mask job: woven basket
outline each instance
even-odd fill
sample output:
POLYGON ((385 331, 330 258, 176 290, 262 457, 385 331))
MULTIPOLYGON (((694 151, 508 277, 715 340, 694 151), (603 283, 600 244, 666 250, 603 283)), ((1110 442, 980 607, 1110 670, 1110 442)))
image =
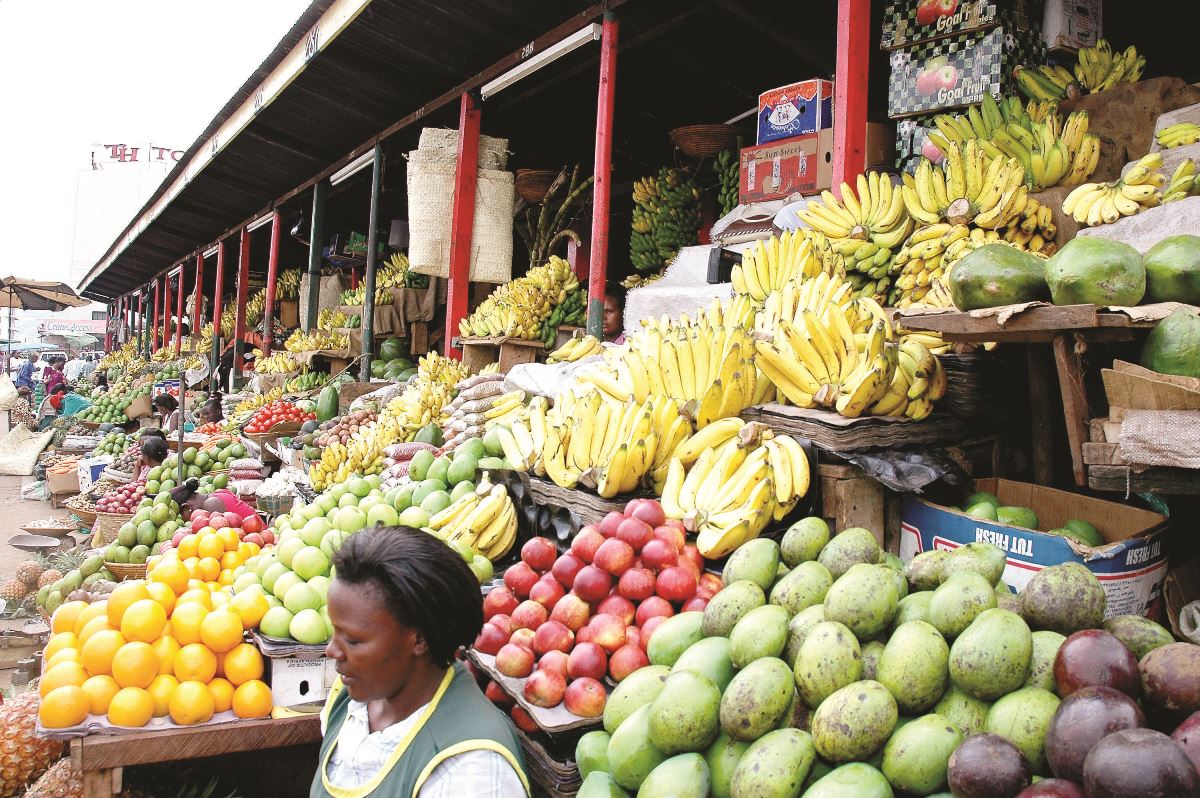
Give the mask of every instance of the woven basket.
POLYGON ((96 547, 106 546, 116 540, 118 532, 122 526, 133 518, 133 514, 104 513, 99 511, 92 526, 93 538, 92 545, 96 547))
POLYGON ((76 510, 72 509, 69 511, 81 520, 83 526, 91 527, 97 522, 97 515, 95 512, 82 510, 76 510))
POLYGON ((518 169, 515 174, 515 189, 518 195, 527 202, 536 204, 543 201, 549 189, 558 175, 558 171, 550 170, 518 169))
POLYGON ((122 581, 140 579, 145 579, 147 572, 147 566, 145 563, 133 564, 105 562, 105 567, 115 576, 117 581, 122 581))
POLYGON ((685 154, 694 158, 703 158, 712 157, 723 151, 737 147, 737 129, 731 125, 713 124, 711 125, 693 125, 676 128, 669 133, 669 142, 685 154))

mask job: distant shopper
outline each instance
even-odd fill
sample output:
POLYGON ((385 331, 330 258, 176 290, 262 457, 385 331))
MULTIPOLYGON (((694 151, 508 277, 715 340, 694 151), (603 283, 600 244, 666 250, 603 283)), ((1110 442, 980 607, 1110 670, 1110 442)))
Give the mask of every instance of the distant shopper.
POLYGON ((95 372, 98 367, 97 358, 90 354, 86 355, 80 371, 80 378, 85 380, 90 379, 91 375, 95 372))
POLYGON ((63 370, 67 382, 73 384, 79 379, 84 362, 83 358, 79 356, 75 356, 66 362, 63 370))
POLYGON ((57 357, 50 360, 43 376, 45 394, 48 396, 52 394, 55 388, 66 381, 63 369, 66 358, 57 357))
POLYGON ((35 386, 34 381, 34 376, 40 356, 35 352, 30 355, 29 360, 22 365, 18 372, 15 382, 17 387, 26 387, 32 392, 35 386))

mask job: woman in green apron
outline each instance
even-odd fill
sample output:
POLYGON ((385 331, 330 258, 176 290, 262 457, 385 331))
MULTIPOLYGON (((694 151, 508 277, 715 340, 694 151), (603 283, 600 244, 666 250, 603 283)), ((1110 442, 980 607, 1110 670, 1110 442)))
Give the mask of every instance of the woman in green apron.
POLYGON ((472 643, 483 623, 482 601, 477 581, 463 560, 440 540, 408 527, 374 527, 348 537, 334 558, 336 577, 329 588, 327 610, 334 632, 325 652, 335 663, 339 676, 322 713, 324 740, 309 798, 511 798, 530 794, 518 742, 508 719, 485 698, 465 666, 453 658, 460 647, 472 643))

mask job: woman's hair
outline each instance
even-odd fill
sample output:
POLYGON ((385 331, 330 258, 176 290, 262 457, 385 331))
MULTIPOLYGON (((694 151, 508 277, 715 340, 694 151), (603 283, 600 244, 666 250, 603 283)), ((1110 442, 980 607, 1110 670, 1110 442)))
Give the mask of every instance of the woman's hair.
POLYGON ((108 387, 108 382, 107 373, 103 371, 98 371, 96 381, 97 386, 108 387))
POLYGON ((29 387, 25 386, 19 386, 17 389, 18 396, 27 397, 32 395, 32 391, 29 387))
POLYGON ((143 438, 141 444, 141 449, 144 456, 161 464, 166 457, 169 450, 165 438, 153 437, 143 438))
POLYGON ((169 412, 172 412, 178 408, 178 402, 172 395, 164 393, 154 398, 152 405, 164 409, 169 412))
POLYGON ((399 526, 370 528, 348 537, 334 557, 337 579, 353 585, 373 585, 379 592, 387 609, 400 624, 418 630, 425 640, 434 663, 443 667, 450 665, 458 647, 471 644, 483 625, 482 600, 477 579, 460 556, 440 540, 420 530, 399 526))
POLYGON ((143 439, 155 437, 165 440, 166 438, 165 432, 161 429, 156 427, 148 427, 143 429, 142 429, 139 435, 139 439, 143 439))
POLYGON ((69 388, 65 383, 60 383, 51 390, 51 395, 64 394, 68 392, 69 388))
POLYGON ((171 498, 178 504, 182 505, 195 495, 199 487, 199 480, 193 477, 186 480, 180 485, 171 491, 171 498))

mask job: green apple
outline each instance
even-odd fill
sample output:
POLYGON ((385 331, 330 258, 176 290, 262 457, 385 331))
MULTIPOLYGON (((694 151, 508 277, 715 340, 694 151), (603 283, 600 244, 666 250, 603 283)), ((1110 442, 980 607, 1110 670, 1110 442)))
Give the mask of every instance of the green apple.
POLYGON ((301 643, 309 645, 318 645, 326 643, 330 636, 326 623, 315 609, 304 609, 292 618, 289 627, 290 636, 301 643))
POLYGON ((300 509, 301 516, 306 520, 311 520, 323 516, 324 512, 320 506, 316 504, 310 504, 312 505, 307 505, 300 509))
POLYGON ((306 609, 318 609, 323 602, 317 591, 307 584, 302 582, 291 587, 283 598, 284 607, 295 615, 306 609))
POLYGON ((338 505, 339 508, 351 507, 355 507, 358 505, 359 497, 347 491, 339 500, 338 505))
POLYGON ((361 477, 353 477, 347 481, 346 485, 349 492, 360 498, 364 497, 369 493, 373 486, 366 480, 361 477))
POLYGON ((289 568, 281 562, 273 562, 261 576, 261 583, 266 590, 274 592, 276 583, 282 576, 291 572, 289 568))
POLYGON ((332 530, 325 535, 320 544, 320 549, 331 562, 335 554, 349 534, 338 530, 332 530))
POLYGON ((235 578, 233 585, 234 593, 240 593, 252 586, 261 587, 262 583, 257 574, 252 572, 247 572, 235 578))
POLYGON ((273 595, 268 593, 266 594, 266 598, 269 608, 273 608, 278 607, 282 608, 282 602, 273 595))
POLYGON ((473 560, 475 556, 475 552, 469 544, 460 540, 458 541, 450 541, 446 544, 457 553, 466 563, 470 564, 473 560))
POLYGON ((368 496, 363 498, 358 502, 357 506, 362 512, 366 513, 374 506, 383 503, 382 495, 377 494, 368 494, 368 496))
POLYGON ((319 575, 309 579, 307 584, 320 595, 322 607, 324 606, 327 599, 328 588, 332 581, 326 576, 319 575))
POLYGON ((347 492, 346 487, 343 483, 338 483, 333 485, 323 494, 332 497, 335 501, 339 500, 347 492))
POLYGON ((293 619, 293 614, 283 606, 276 606, 268 610, 261 619, 259 627, 263 634, 278 638, 286 638, 290 636, 290 625, 293 619))
POLYGON ((323 537, 332 527, 328 519, 322 518, 313 519, 306 523, 301 532, 301 539, 308 545, 319 545, 320 541, 323 537))
POLYGON ((383 483, 381 479, 378 475, 373 474, 365 476, 364 479, 372 489, 379 489, 383 483))
POLYGON ((288 571, 277 578, 272 587, 272 593, 282 601, 290 588, 304 581, 292 571, 288 571))
POLYGON ((291 564, 294 571, 300 578, 306 581, 315 576, 327 574, 330 563, 330 559, 318 547, 308 546, 296 552, 291 564))
POLYGON ((479 583, 483 584, 490 581, 494 576, 494 569, 492 563, 487 557, 477 554, 468 565, 475 575, 479 583))
POLYGON ((395 509, 390 505, 385 503, 380 503, 371 507, 367 513, 367 526, 373 526, 380 525, 389 527, 397 525, 399 519, 399 515, 395 509))
POLYGON ((334 526, 340 530, 349 533, 358 531, 364 528, 367 524, 367 515, 356 506, 352 507, 345 507, 339 510, 334 518, 334 526))
POLYGON ((254 567, 254 571, 262 580, 268 568, 279 561, 274 550, 269 550, 258 555, 258 561, 254 567))
POLYGON ((429 515, 417 505, 406 509, 398 515, 398 525, 411 527, 420 529, 427 526, 429 522, 429 515))
POLYGON ((332 509, 337 506, 337 499, 328 494, 323 494, 316 499, 315 504, 321 507, 323 514, 327 514, 332 509))
POLYGON ((294 569, 293 559, 298 552, 306 548, 307 544, 302 540, 298 538, 292 538, 280 544, 277 548, 277 554, 278 560, 289 568, 294 569))

